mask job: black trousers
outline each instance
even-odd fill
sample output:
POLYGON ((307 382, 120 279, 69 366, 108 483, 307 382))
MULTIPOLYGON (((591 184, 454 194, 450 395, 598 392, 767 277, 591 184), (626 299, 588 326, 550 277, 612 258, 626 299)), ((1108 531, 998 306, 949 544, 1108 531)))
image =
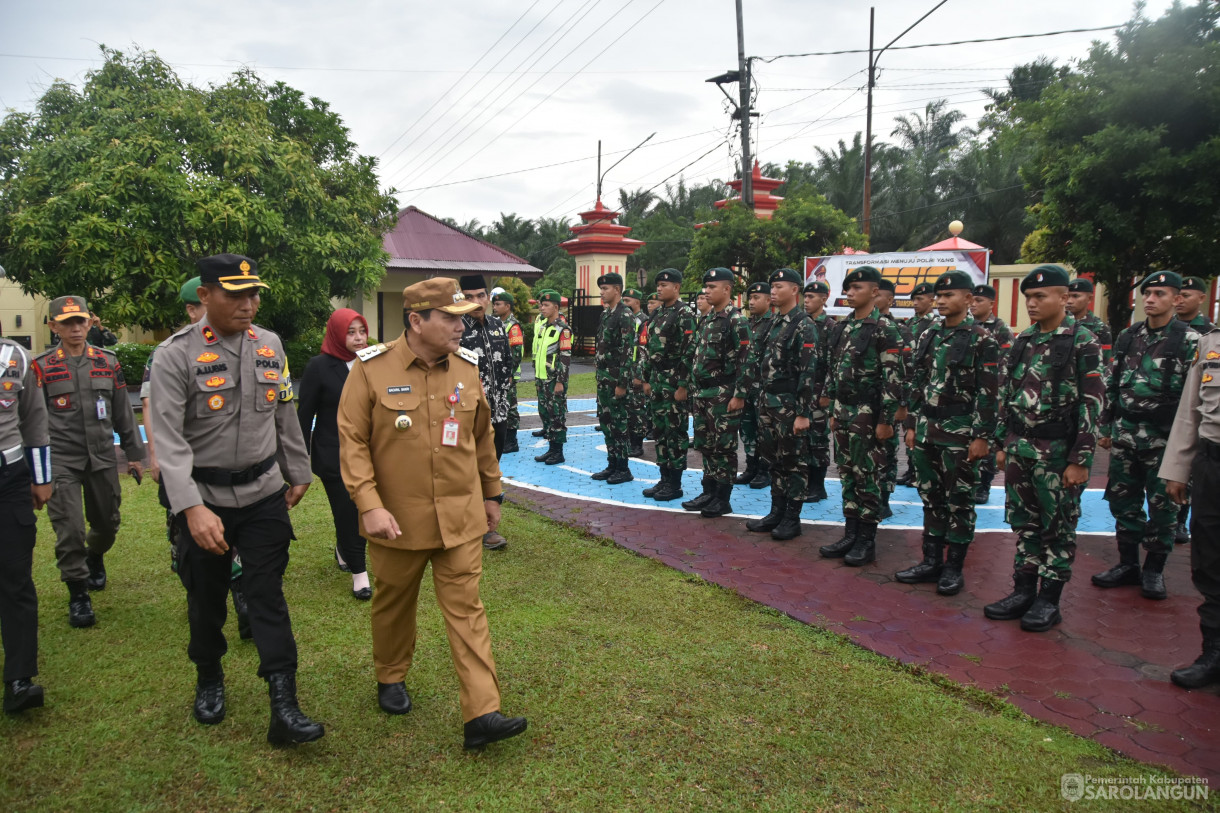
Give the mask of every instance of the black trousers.
POLYGON ((1191 559, 1192 581, 1204 598, 1198 609, 1201 630, 1205 639, 1220 640, 1220 504, 1213 497, 1220 493, 1220 445, 1201 440, 1202 445, 1193 462, 1191 489, 1196 498, 1192 503, 1191 522, 1191 559))
POLYGON ((38 601, 32 575, 32 562, 36 536, 36 521, 31 500, 31 480, 27 464, 20 461, 12 465, 0 464, 0 553, 0 636, 3 640, 4 661, 3 680, 8 681, 31 678, 37 674, 38 624, 38 601))
POLYGON ((359 512, 346 487, 342 480, 323 479, 322 481, 332 512, 337 544, 340 555, 353 574, 363 573, 367 570, 366 559, 366 543, 359 531, 359 512))
POLYGON ((502 423, 492 423, 494 444, 497 460, 501 459, 503 453, 503 449, 507 434, 507 428, 508 424, 507 421, 502 423))
POLYGON ((296 672, 297 650, 282 584, 289 557, 289 543, 295 537, 282 492, 249 506, 238 508, 206 506, 222 520, 229 551, 218 556, 204 550, 194 542, 184 515, 178 515, 179 565, 178 574, 187 592, 190 636, 187 654, 203 675, 218 675, 221 659, 228 650, 223 628, 226 618, 233 551, 240 555, 243 569, 242 581, 253 638, 260 657, 259 677, 278 672, 296 672))

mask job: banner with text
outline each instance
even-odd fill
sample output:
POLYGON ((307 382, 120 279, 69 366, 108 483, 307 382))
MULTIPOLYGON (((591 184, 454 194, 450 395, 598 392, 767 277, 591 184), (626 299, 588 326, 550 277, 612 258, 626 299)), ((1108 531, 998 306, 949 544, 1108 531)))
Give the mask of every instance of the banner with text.
POLYGON ((883 277, 894 282, 896 291, 892 314, 901 318, 913 315, 911 297, 913 289, 922 282, 934 283, 940 275, 953 270, 960 270, 969 274, 976 284, 986 284, 988 274, 986 253, 958 251, 921 251, 880 254, 852 254, 815 257, 806 257, 804 271, 806 283, 818 280, 826 282, 832 293, 826 305, 827 312, 834 316, 846 315, 851 312, 841 294, 845 276, 859 266, 870 265, 878 269, 883 277), (975 255, 982 254, 983 267, 978 266, 975 255))

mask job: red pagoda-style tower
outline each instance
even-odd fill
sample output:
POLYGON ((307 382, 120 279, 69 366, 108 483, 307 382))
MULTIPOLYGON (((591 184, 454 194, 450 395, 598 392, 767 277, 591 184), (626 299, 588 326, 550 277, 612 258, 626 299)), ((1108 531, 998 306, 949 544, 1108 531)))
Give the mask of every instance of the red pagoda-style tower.
MULTIPOLYGON (((753 166, 752 175, 754 202, 754 211, 757 218, 762 219, 770 219, 784 198, 770 194, 785 182, 781 179, 762 177, 759 164, 756 159, 753 166)), ((737 179, 728 184, 736 192, 737 196, 714 202, 714 206, 719 209, 724 208, 731 200, 740 200, 742 185, 742 179, 737 179)))
POLYGON ((575 237, 559 245, 576 261, 576 288, 588 292, 591 304, 600 304, 600 295, 596 283, 599 276, 609 273, 617 273, 623 276, 626 286, 625 259, 646 243, 642 241, 631 239, 626 236, 632 228, 614 223, 620 213, 606 209, 599 197, 594 208, 580 214, 583 223, 569 228, 575 237))

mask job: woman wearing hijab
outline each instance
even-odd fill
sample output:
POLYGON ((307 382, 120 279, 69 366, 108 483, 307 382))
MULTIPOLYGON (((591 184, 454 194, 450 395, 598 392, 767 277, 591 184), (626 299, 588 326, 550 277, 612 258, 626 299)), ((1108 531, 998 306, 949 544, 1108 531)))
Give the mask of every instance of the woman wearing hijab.
POLYGON ((310 451, 312 470, 321 480, 331 506, 337 541, 335 557, 340 569, 352 573, 352 595, 359 600, 369 600, 372 594, 365 562, 365 542, 359 532, 357 509, 342 481, 339 460, 339 441, 336 416, 341 393, 358 350, 368 345, 368 326, 363 316, 351 309, 344 308, 335 311, 329 319, 320 353, 308 362, 299 385, 298 396, 298 416, 306 444, 310 451))

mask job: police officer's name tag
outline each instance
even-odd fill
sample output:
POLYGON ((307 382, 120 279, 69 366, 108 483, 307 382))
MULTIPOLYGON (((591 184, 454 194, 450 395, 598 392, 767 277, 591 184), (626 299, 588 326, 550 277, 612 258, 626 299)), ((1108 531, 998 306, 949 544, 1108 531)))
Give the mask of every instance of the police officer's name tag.
POLYGON ((442 445, 452 447, 456 447, 458 444, 460 425, 459 421, 454 417, 444 419, 443 424, 442 441, 442 445))
POLYGON ((412 388, 410 385, 404 385, 402 386, 392 386, 387 388, 387 394, 399 394, 410 393, 412 388))

